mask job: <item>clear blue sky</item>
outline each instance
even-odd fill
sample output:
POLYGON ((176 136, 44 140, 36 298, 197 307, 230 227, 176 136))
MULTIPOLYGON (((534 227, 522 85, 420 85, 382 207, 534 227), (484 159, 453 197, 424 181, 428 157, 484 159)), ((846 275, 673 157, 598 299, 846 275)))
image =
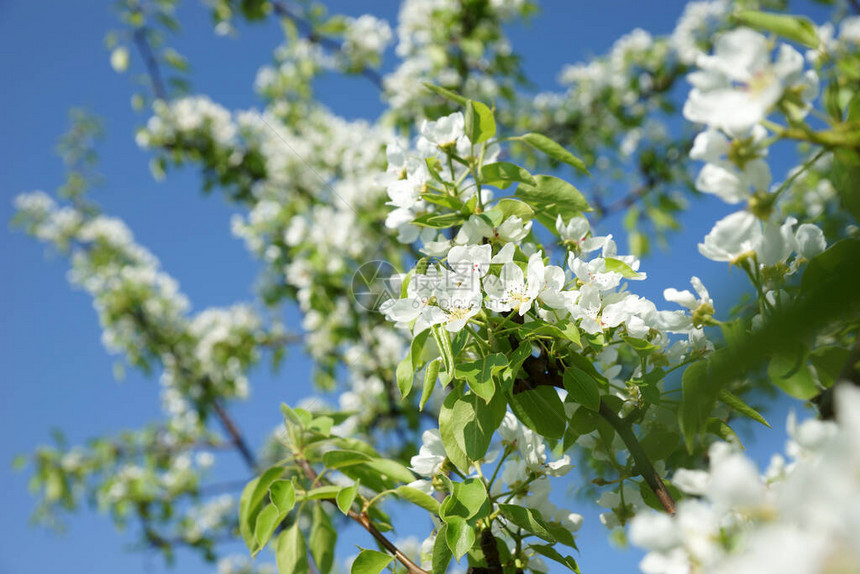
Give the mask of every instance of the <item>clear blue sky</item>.
MULTIPOLYGON (((53 151, 57 137, 66 129, 68 108, 83 106, 104 117, 109 138, 101 148, 100 170, 108 182, 95 196, 107 213, 121 217, 131 226, 138 240, 159 256, 165 270, 177 278, 196 310, 252 299, 257 265, 228 230, 232 209, 219 196, 204 197, 194 169, 173 172, 165 183, 155 183, 149 175, 146 155, 133 144, 133 130, 147 118, 130 110, 131 77, 112 72, 102 43, 105 32, 117 25, 109 0, 6 0, 0 3, 0 71, 4 80, 0 100, 0 221, 9 222, 12 198, 22 191, 41 189, 51 192, 63 181, 63 167, 53 151)), ((93 574, 169 571, 159 556, 127 551, 132 536, 115 531, 109 519, 89 510, 67 519, 68 530, 63 536, 27 525, 34 504, 26 489, 26 474, 10 472, 11 458, 49 440, 50 428, 63 429, 72 444, 158 419, 158 382, 130 371, 124 383, 114 382, 111 365, 119 358, 108 356, 100 344, 100 330, 88 295, 68 288, 66 262, 26 236, 0 231, 0 353, 4 370, 0 403, 0 574, 25 574, 60 570, 93 574)), ((618 36, 637 26, 659 34, 671 31, 684 3, 679 1, 546 1, 543 13, 530 25, 511 28, 511 38, 532 80, 545 89, 553 87, 560 66, 605 51, 618 36)), ((266 62, 282 37, 274 22, 243 29, 239 39, 218 38, 211 32, 210 19, 197 2, 189 1, 179 14, 185 29, 174 45, 191 61, 193 89, 232 109, 260 105, 251 88, 257 67, 266 62)), ((715 202, 697 203, 670 257, 658 256, 643 263, 651 278, 640 292, 659 301, 663 287, 685 288, 690 274, 698 274, 718 295, 729 290, 724 266, 699 258, 694 248, 716 218, 731 210, 715 202)), ((306 358, 295 353, 279 375, 260 367, 252 376, 253 398, 232 410, 256 443, 279 423, 278 403, 307 396, 310 365, 306 358)), ((588 516, 580 539, 582 571, 592 573, 633 571, 640 555, 608 552, 604 531, 593 512, 568 503, 588 516)), ((382 108, 375 89, 361 79, 320 81, 321 98, 346 117, 374 117, 382 108)), ((330 2, 333 11, 355 13, 360 8, 395 21, 397 2, 330 2)), ((760 454, 783 441, 784 407, 770 417, 777 430, 753 448, 760 454)), ((194 555, 180 554, 175 571, 190 574, 213 571, 194 555)), ((226 463, 218 473, 221 478, 245 478, 240 465, 226 463)), ((298 325, 294 310, 286 311, 287 324, 298 325)), ((728 295, 718 301, 724 312, 732 303, 728 295)), ((371 544, 357 532, 349 541, 371 544)), ((142 70, 135 56, 133 70, 142 70)), ((610 232, 618 222, 607 223, 610 232)))

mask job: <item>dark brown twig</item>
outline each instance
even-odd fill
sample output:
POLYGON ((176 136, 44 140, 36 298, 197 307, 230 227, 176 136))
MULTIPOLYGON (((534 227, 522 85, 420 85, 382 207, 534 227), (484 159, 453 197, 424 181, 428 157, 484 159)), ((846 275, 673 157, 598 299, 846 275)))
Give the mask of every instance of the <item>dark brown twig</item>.
POLYGON ((636 471, 640 474, 668 514, 674 515, 676 511, 676 503, 661 478, 654 468, 647 455, 627 422, 623 420, 604 403, 601 403, 599 413, 614 429, 627 447, 634 462, 636 471))
POLYGON ((133 39, 138 51, 142 58, 152 85, 153 92, 157 99, 168 100, 168 93, 162 78, 158 62, 154 54, 147 37, 147 28, 142 26, 135 28, 133 35, 133 39))
POLYGON ((235 423, 217 399, 213 399, 211 402, 214 410, 221 424, 230 437, 246 464, 252 471, 257 469, 257 462, 253 453, 235 423))
MULTIPOLYGON (((619 418, 605 403, 601 403, 599 413, 613 428, 625 444, 634 462, 636 470, 656 496, 667 513, 675 515, 675 502, 632 430, 629 423, 619 418)), ((557 371, 547 371, 545 356, 530 357, 523 363, 523 369, 528 375, 529 379, 518 379, 514 385, 514 393, 526 392, 539 386, 551 386, 564 389, 562 374, 557 371)))
MULTIPOLYGON (((347 513, 348 517, 359 524, 369 533, 404 566, 409 574, 430 574, 413 562, 409 557, 404 554, 374 526, 366 512, 357 512, 351 509, 347 513)), ((318 476, 308 461, 300 457, 296 457, 296 462, 302 470, 308 480, 312 483, 316 483, 318 476)), ((329 503, 336 504, 333 499, 326 499, 329 503)))

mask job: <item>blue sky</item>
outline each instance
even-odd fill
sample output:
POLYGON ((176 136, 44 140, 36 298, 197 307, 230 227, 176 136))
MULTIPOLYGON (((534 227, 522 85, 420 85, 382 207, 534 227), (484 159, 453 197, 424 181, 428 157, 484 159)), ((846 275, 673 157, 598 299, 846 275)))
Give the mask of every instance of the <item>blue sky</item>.
MULTIPOLYGON (((229 217, 236 210, 217 196, 205 197, 194 169, 173 171, 165 183, 153 182, 147 166, 148 156, 133 144, 133 130, 147 118, 130 110, 133 77, 113 73, 103 46, 104 33, 118 25, 108 0, 6 0, 0 4, 0 71, 5 80, 0 99, 0 221, 10 221, 12 197, 25 190, 42 189, 51 192, 63 182, 63 167, 53 152, 57 137, 66 129, 68 108, 83 106, 103 117, 108 134, 99 168, 108 183, 94 194, 107 213, 124 218, 139 240, 159 257, 165 270, 177 278, 196 310, 252 300, 257 264, 229 231, 229 217)), ((23 574, 63 569, 70 572, 170 572, 159 556, 127 550, 134 537, 115 531, 108 518, 88 510, 69 518, 63 536, 27 524, 34 504, 26 489, 26 474, 10 472, 11 458, 49 440, 51 428, 63 429, 72 443, 144 424, 159 417, 157 381, 130 371, 123 382, 114 381, 113 365, 119 358, 108 356, 101 345, 99 325, 88 295, 68 288, 65 260, 25 236, 5 229, 0 234, 0 346, 4 371, 0 418, 0 574, 23 574)), ((684 5, 679 1, 647 2, 614 0, 594 1, 545 2, 543 13, 530 24, 511 27, 511 39, 533 81, 542 88, 552 88, 560 66, 604 52, 618 36, 638 26, 659 34, 671 30, 684 5)), ((193 89, 232 109, 260 105, 251 88, 258 65, 265 63, 282 38, 275 22, 243 28, 239 39, 218 38, 211 33, 210 19, 198 2, 188 2, 179 14, 185 29, 174 45, 191 60, 193 89)), ((694 249, 715 219, 731 210, 717 202, 700 202, 693 207, 685 232, 675 238, 671 257, 661 253, 643 263, 651 278, 640 292, 657 300, 664 286, 686 287, 690 274, 698 274, 716 293, 724 311, 732 305, 725 267, 702 259, 694 249)), ((252 374, 253 398, 232 411, 255 443, 279 423, 278 403, 298 400, 309 392, 309 360, 294 353, 280 374, 261 367, 252 374)), ((374 87, 360 79, 325 79, 318 84, 322 99, 345 117, 374 117, 383 109, 374 87)), ((588 518, 580 539, 582 571, 594 573, 632 571, 640 555, 629 551, 612 556, 593 512, 583 509, 588 518)), ((330 2, 331 10, 355 14, 359 9, 395 20, 397 2, 330 2)), ((777 429, 751 446, 758 456, 783 442, 784 403, 770 417, 777 429)), ((190 574, 213 571, 195 556, 181 553, 175 571, 190 574)), ((218 472, 221 478, 245 479, 238 461, 227 462, 218 472)), ((285 311, 287 325, 298 325, 295 311, 285 311)), ((348 535, 351 542, 371 544, 355 531, 348 535)), ((606 230, 617 230, 618 221, 609 221, 606 230)), ((132 71, 142 70, 135 55, 132 71)))

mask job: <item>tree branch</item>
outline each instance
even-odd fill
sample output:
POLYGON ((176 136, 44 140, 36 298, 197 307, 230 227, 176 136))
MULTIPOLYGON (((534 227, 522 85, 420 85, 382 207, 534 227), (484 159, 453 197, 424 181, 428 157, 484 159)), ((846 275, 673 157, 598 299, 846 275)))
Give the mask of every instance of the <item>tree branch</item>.
MULTIPOLYGON (((408 557, 404 554, 374 526, 366 512, 357 512, 351 509, 347 513, 348 517, 359 524, 366 530, 387 550, 404 566, 409 574, 430 574, 416 564, 408 557)), ((314 483, 317 481, 318 476, 308 461, 302 457, 298 456, 295 459, 297 464, 301 467, 307 479, 314 483)), ((325 499, 330 503, 337 505, 334 499, 325 499)))
POLYGON ((676 504, 661 478, 654 468, 647 455, 627 422, 623 420, 606 405, 603 401, 600 406, 599 414, 613 427, 627 447, 634 461, 636 470, 655 494, 663 507, 669 515, 674 515, 676 511, 676 504))
POLYGON ((596 219, 600 220, 625 210, 636 203, 640 199, 646 195, 654 187, 650 185, 642 185, 607 205, 600 205, 598 211, 598 216, 596 219))
POLYGON ((255 457, 241 433, 228 413, 215 397, 211 401, 214 410, 220 421, 223 427, 230 437, 248 467, 253 471, 257 470, 257 462, 255 457))
MULTIPOLYGON (((605 403, 601 402, 599 413, 613 428, 625 444, 634 462, 636 470, 656 496, 667 513, 674 516, 676 508, 675 502, 662 480, 655 470, 647 455, 627 422, 619 418, 605 403)), ((547 371, 546 359, 543 354, 538 357, 529 357, 523 364, 523 368, 528 375, 529 379, 519 379, 515 381, 513 393, 525 392, 539 386, 551 386, 564 389, 563 376, 559 371, 547 371)))
POLYGON ((147 37, 147 28, 143 26, 135 28, 133 35, 133 39, 139 53, 144 62, 152 86, 153 92, 157 99, 168 100, 168 93, 162 78, 158 62, 154 54, 147 37))

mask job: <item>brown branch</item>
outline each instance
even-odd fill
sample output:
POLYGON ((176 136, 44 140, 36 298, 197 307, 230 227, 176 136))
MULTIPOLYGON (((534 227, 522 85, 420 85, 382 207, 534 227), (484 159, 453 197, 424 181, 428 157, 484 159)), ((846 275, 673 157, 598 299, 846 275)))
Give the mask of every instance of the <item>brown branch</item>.
POLYGON ((133 39, 139 53, 144 62, 152 86, 153 92, 157 99, 168 100, 168 93, 162 78, 158 62, 147 37, 147 28, 142 26, 135 28, 133 35, 133 39))
POLYGON ((230 437, 248 467, 253 471, 257 469, 257 462, 253 453, 236 425, 230 416, 215 397, 211 402, 214 409, 223 427, 230 437))
POLYGON ((604 403, 602 402, 600 406, 599 414, 613 427, 627 447, 634 462, 635 468, 657 497, 659 501, 668 514, 674 515, 676 511, 676 504, 661 478, 654 468, 647 455, 627 422, 623 420, 604 403))
POLYGON ((623 211, 635 204, 640 199, 653 189, 653 186, 646 185, 642 185, 627 194, 607 205, 600 205, 599 210, 599 217, 596 219, 602 219, 623 211))
POLYGON ((486 567, 473 566, 468 569, 467 574, 503 574, 504 571, 502 567, 497 542, 490 528, 484 528, 481 533, 480 546, 487 563, 486 567))
MULTIPOLYGON (((222 425, 251 471, 257 471, 257 462, 254 455, 236 424, 215 396, 211 396, 209 402, 212 406, 222 425)), ((350 510, 348 516, 363 527, 407 569, 408 574, 429 574, 404 554, 373 525, 365 512, 360 513, 350 510)), ((313 482, 317 480, 318 476, 307 460, 297 456, 296 461, 300 466, 307 478, 313 482)), ((141 328, 148 334, 151 330, 146 315, 139 309, 135 309, 132 315, 138 322, 141 328)), ((204 378, 201 382, 208 395, 212 394, 212 386, 208 378, 204 378)), ((154 337, 158 338, 158 333, 150 333, 154 337)), ((336 505, 334 500, 328 498, 329 502, 336 505)))
MULTIPOLYGON (((348 517, 359 524, 366 530, 387 550, 404 566, 409 574, 430 574, 413 562, 409 557, 404 554, 374 526, 366 512, 357 512, 351 509, 347 513, 348 517)), ((318 476, 310 464, 307 460, 299 456, 295 459, 297 463, 303 471, 305 475, 312 483, 316 483, 318 476)), ((330 503, 337 505, 334 499, 325 499, 330 503)))
MULTIPOLYGON (((601 402, 599 413, 613 428, 625 444, 634 462, 636 471, 644 480, 657 497, 664 509, 671 515, 675 514, 675 502, 632 430, 629 423, 618 417, 605 403, 601 402)), ((529 378, 515 380, 513 393, 525 392, 540 386, 551 386, 564 389, 563 376, 559 371, 548 371, 544 354, 538 357, 529 357, 523 364, 524 371, 528 374, 529 378)))

